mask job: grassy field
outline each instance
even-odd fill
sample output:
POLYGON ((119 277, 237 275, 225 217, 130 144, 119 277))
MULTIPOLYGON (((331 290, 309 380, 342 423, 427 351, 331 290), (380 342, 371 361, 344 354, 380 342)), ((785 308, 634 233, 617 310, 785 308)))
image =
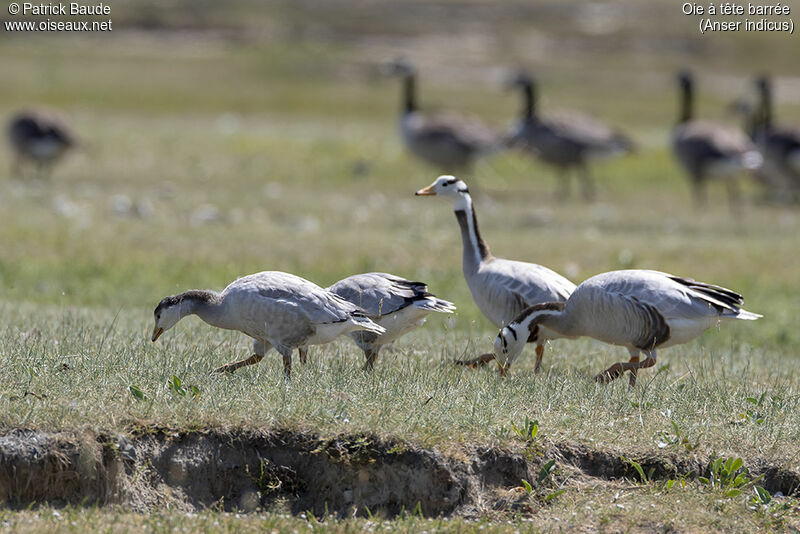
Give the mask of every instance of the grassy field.
MULTIPOLYGON (((181 28, 180 2, 159 13, 159 30, 77 38, 2 36, 3 82, 0 86, 0 116, 29 103, 64 109, 85 144, 45 181, 11 179, 7 150, 0 157, 0 428, 103 433, 150 426, 183 429, 285 429, 327 436, 369 434, 459 456, 467 447, 490 446, 524 453, 530 445, 512 430, 537 419, 542 447, 567 443, 617 451, 634 460, 664 452, 686 458, 741 457, 746 467, 777 466, 796 473, 800 449, 800 331, 799 210, 765 203, 756 185, 744 184, 749 200, 741 216, 730 216, 723 184, 712 184, 708 208, 693 210, 687 184, 665 148, 675 112, 672 71, 687 62, 702 72, 701 114, 724 120, 727 101, 750 90, 749 75, 766 68, 779 75, 781 121, 800 122, 800 95, 793 36, 695 37, 679 18, 648 33, 636 8, 638 24, 599 38, 549 4, 518 19, 497 15, 477 30, 458 16, 445 37, 424 25, 402 28, 403 16, 390 23, 363 7, 373 31, 353 34, 352 20, 332 8, 326 23, 303 26, 304 11, 277 3, 249 20, 247 2, 222 17, 220 33, 201 31, 209 22, 198 15, 181 28), (462 275, 460 235, 449 203, 412 195, 438 175, 405 154, 396 132, 398 85, 377 75, 377 61, 402 52, 421 63, 423 104, 471 112, 502 128, 510 122, 520 103, 501 88, 503 72, 519 64, 541 68, 546 106, 580 108, 627 130, 642 145, 637 155, 597 165, 598 200, 555 203, 552 172, 513 153, 482 160, 466 181, 482 188, 475 205, 484 236, 496 255, 545 264, 576 281, 616 268, 654 268, 730 287, 744 294, 747 308, 765 316, 755 323, 725 325, 686 345, 665 350, 633 391, 624 380, 606 387, 595 384, 593 374, 626 357, 625 351, 587 340, 554 342, 547 348, 544 373, 535 377, 529 349, 502 383, 492 370, 471 371, 453 367, 451 360, 485 351, 497 333, 473 304, 462 275), (236 277, 261 270, 288 270, 325 286, 352 273, 381 270, 428 282, 431 291, 459 306, 455 317, 430 317, 428 324, 381 354, 373 375, 360 373, 363 354, 347 339, 312 349, 310 365, 298 368, 287 388, 275 353, 230 377, 210 376, 210 369, 250 354, 245 336, 213 329, 192 317, 151 344, 152 309, 163 296, 194 288, 220 289, 236 277), (175 377, 197 391, 183 396, 167 385, 175 377), (550 22, 562 21, 567 30, 561 42, 550 22), (504 40, 493 33, 500 27, 519 32, 504 40), (633 42, 650 44, 649 54, 626 47, 633 42)), ((559 464, 559 496, 538 503, 533 512, 488 513, 484 522, 418 519, 327 521, 332 530, 451 530, 739 530, 799 528, 798 503, 785 497, 763 506, 751 504, 755 482, 731 498, 690 476, 685 484, 633 479, 590 484, 559 464)), ((0 511, 1 528, 16 532, 68 529, 149 530, 319 529, 314 520, 275 513, 245 516, 209 511, 197 515, 166 511, 146 516, 115 509, 45 508, 24 512, 0 511)), ((120 11, 121 24, 147 24, 142 12, 120 11)), ((670 3, 661 2, 658 13, 672 14, 670 3)), ((462 8, 481 11, 479 2, 462 8)))

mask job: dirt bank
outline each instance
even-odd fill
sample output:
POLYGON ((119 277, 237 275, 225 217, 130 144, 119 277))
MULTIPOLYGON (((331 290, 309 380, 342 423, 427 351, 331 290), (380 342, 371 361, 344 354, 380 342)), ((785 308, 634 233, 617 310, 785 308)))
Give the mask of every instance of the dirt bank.
MULTIPOLYGON (((513 511, 533 514, 562 483, 583 479, 612 483, 627 478, 638 481, 636 470, 622 457, 634 457, 655 480, 706 473, 709 459, 693 455, 663 454, 644 456, 612 450, 599 450, 575 443, 533 444, 517 452, 496 448, 466 446, 452 455, 364 435, 322 439, 314 435, 281 431, 180 431, 158 428, 144 428, 126 434, 56 433, 13 429, 0 436, 0 505, 25 508, 33 503, 119 505, 142 512, 163 507, 191 510, 214 508, 247 512, 278 508, 300 513, 349 515, 375 513, 390 517, 419 508, 425 516, 479 516, 489 512, 513 511), (535 484, 542 467, 555 459, 555 470, 540 485, 535 484), (530 494, 521 489, 522 479, 535 483, 530 494)), ((763 475, 762 485, 772 492, 795 493, 800 486, 800 472, 756 460, 747 462, 751 476, 763 475)))

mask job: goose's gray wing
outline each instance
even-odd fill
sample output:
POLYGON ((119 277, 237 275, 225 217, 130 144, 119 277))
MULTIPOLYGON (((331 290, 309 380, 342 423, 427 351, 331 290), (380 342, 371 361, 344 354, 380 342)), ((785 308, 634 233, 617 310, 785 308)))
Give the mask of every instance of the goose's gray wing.
POLYGON ((482 291, 481 299, 485 301, 485 305, 478 304, 489 318, 497 325, 506 324, 512 320, 525 308, 538 304, 566 300, 576 287, 572 282, 554 271, 540 265, 496 258, 480 267, 478 274, 482 291), (494 313, 487 313, 483 307, 491 309, 494 313))
MULTIPOLYGON (((678 157, 684 165, 694 170, 699 166, 706 165, 716 162, 729 160, 738 162, 743 156, 753 154, 755 147, 749 138, 740 131, 711 121, 697 120, 679 126, 675 131, 673 138, 673 145, 678 157)), ((747 162, 742 163, 746 165, 751 164, 747 162)))
POLYGON ((591 278, 582 284, 588 287, 597 286, 607 293, 623 296, 654 308, 668 321, 701 321, 717 317, 737 317, 742 311, 743 300, 741 295, 731 290, 722 287, 672 275, 668 273, 648 270, 623 270, 602 274, 591 278))
POLYGON ((565 312, 571 319, 580 333, 608 343, 646 350, 650 350, 667 341, 671 334, 668 322, 657 306, 650 302, 640 299, 642 286, 622 277, 613 279, 593 277, 580 285, 566 303, 565 312))
POLYGON ((35 139, 50 139, 58 141, 67 145, 75 144, 76 138, 64 121, 55 114, 42 110, 27 110, 19 112, 9 120, 9 135, 15 141, 23 140, 27 141, 35 139))
POLYGON ((448 142, 458 146, 463 150, 476 151, 489 150, 502 144, 500 134, 476 119, 459 116, 452 114, 424 114, 416 113, 409 122, 409 126, 420 140, 435 144, 448 142))
POLYGON ((783 159, 787 158, 792 154, 800 154, 800 127, 780 126, 771 130, 767 136, 766 141, 766 148, 770 155, 783 159))
POLYGON ((417 300, 433 296, 427 292, 427 284, 411 281, 388 273, 372 272, 374 273, 357 274, 344 279, 330 286, 328 290, 363 309, 370 317, 374 318, 393 313, 413 304, 417 300))
POLYGON ((280 313, 301 316, 313 324, 325 324, 346 321, 355 313, 359 311, 358 307, 309 281, 297 276, 277 271, 267 271, 238 279, 225 289, 225 293, 237 293, 242 299, 255 299, 266 313, 280 313))
POLYGON ((603 148, 623 150, 630 149, 630 141, 619 133, 598 120, 576 112, 564 111, 548 115, 542 119, 543 123, 552 131, 553 135, 569 140, 587 149, 598 149, 603 148))

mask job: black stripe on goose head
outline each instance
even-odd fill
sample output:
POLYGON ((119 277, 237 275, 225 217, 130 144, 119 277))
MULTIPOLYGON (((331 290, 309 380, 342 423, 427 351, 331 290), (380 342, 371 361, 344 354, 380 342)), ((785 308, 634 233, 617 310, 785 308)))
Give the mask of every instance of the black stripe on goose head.
POLYGON ((457 191, 460 193, 469 193, 469 189, 463 181, 455 177, 451 177, 441 184, 443 187, 447 187, 458 184, 460 182, 462 185, 462 187, 458 187, 457 191))

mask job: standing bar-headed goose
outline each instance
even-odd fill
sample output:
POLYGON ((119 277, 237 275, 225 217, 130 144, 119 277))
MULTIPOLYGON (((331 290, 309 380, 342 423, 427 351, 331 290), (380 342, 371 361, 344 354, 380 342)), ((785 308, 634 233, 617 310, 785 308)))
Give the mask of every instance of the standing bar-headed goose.
POLYGON ((521 313, 497 335, 494 346, 496 358, 501 368, 507 369, 523 349, 526 343, 538 341, 543 332, 550 331, 566 338, 587 336, 607 343, 627 347, 631 357, 629 362, 616 363, 596 376, 597 381, 607 383, 630 371, 630 384, 635 385, 638 369, 650 367, 656 363, 656 349, 688 342, 724 320, 754 320, 762 316, 741 309, 743 297, 728 289, 652 270, 623 270, 598 274, 580 284, 565 303, 550 303, 530 307, 521 313), (639 361, 640 352, 645 352, 645 361, 639 361))
POLYGON ((673 132, 672 143, 673 152, 678 161, 682 165, 692 184, 695 203, 700 206, 706 203, 705 181, 714 176, 727 177, 728 192, 731 209, 737 209, 739 202, 739 196, 735 175, 745 170, 759 169, 764 159, 746 135, 737 129, 728 127, 712 121, 694 119, 694 81, 690 72, 686 71, 679 74, 678 79, 681 92, 680 116, 673 132))
POLYGON ((331 342, 340 335, 359 330, 382 335, 386 330, 369 319, 359 307, 307 280, 291 274, 275 271, 265 271, 237 279, 219 293, 209 290, 194 290, 164 298, 154 310, 155 325, 151 339, 154 343, 162 333, 172 327, 185 316, 194 314, 210 325, 225 329, 238 330, 254 339, 253 356, 218 368, 214 372, 232 372, 241 367, 258 363, 269 349, 273 348, 283 356, 285 375, 291 375, 291 356, 294 348, 331 342))
POLYGON ((765 146, 765 138, 761 124, 761 110, 758 104, 745 98, 738 98, 729 104, 728 109, 731 114, 740 116, 743 121, 742 130, 752 140, 762 153, 764 160, 760 167, 751 171, 750 174, 758 183, 764 187, 769 197, 775 200, 782 201, 788 192, 790 179, 780 167, 780 163, 771 158, 765 146))
MULTIPOLYGON (((452 176, 440 176, 430 185, 416 192, 418 196, 442 196, 452 200, 456 218, 461 229, 463 248, 462 268, 468 286, 476 304, 483 314, 498 328, 510 323, 524 308, 541 303, 566 300, 575 288, 574 284, 554 271, 540 265, 493 257, 480 234, 469 190, 464 182, 452 176)), ((540 369, 544 346, 547 339, 560 337, 554 333, 542 336, 537 343, 536 372, 540 369)), ((469 362, 461 362, 469 364, 485 363, 493 355, 489 354, 469 362)))
POLYGON ((594 197, 594 184, 590 173, 589 164, 592 159, 621 155, 632 151, 634 145, 627 137, 595 119, 573 111, 544 115, 537 112, 537 85, 533 77, 520 73, 510 80, 509 86, 521 89, 523 97, 523 107, 520 119, 514 126, 508 142, 510 146, 518 147, 558 170, 561 185, 559 196, 565 199, 569 190, 569 172, 574 169, 582 181, 583 195, 588 201, 594 197))
POLYGON ((7 132, 10 144, 14 154, 14 159, 12 171, 17 176, 22 176, 24 162, 30 162, 35 165, 39 176, 43 177, 48 174, 55 163, 64 153, 77 144, 77 139, 63 120, 53 112, 40 109, 31 109, 18 112, 9 120, 7 132))
POLYGON ((458 116, 451 114, 425 114, 419 111, 416 92, 416 72, 413 66, 402 60, 395 60, 383 65, 384 72, 389 75, 400 77, 403 83, 402 104, 400 118, 400 129, 403 140, 410 152, 419 159, 446 172, 452 172, 469 170, 477 158, 502 147, 501 135, 476 119, 458 116))
MULTIPOLYGON (((339 281, 326 289, 362 309, 371 320, 385 329, 383 334, 366 331, 353 331, 348 334, 365 353, 366 360, 364 371, 371 371, 382 346, 395 340, 423 324, 431 312, 453 313, 455 306, 450 302, 437 298, 427 291, 427 285, 421 282, 415 282, 387 273, 374 272, 351 276, 339 281)), ((301 360, 305 359, 305 349, 301 349, 301 360)))
POLYGON ((773 121, 772 88, 771 80, 765 76, 756 79, 756 87, 759 94, 759 107, 756 124, 755 140, 762 151, 771 168, 775 168, 784 176, 785 180, 795 193, 800 192, 800 126, 794 125, 775 125, 773 121))

